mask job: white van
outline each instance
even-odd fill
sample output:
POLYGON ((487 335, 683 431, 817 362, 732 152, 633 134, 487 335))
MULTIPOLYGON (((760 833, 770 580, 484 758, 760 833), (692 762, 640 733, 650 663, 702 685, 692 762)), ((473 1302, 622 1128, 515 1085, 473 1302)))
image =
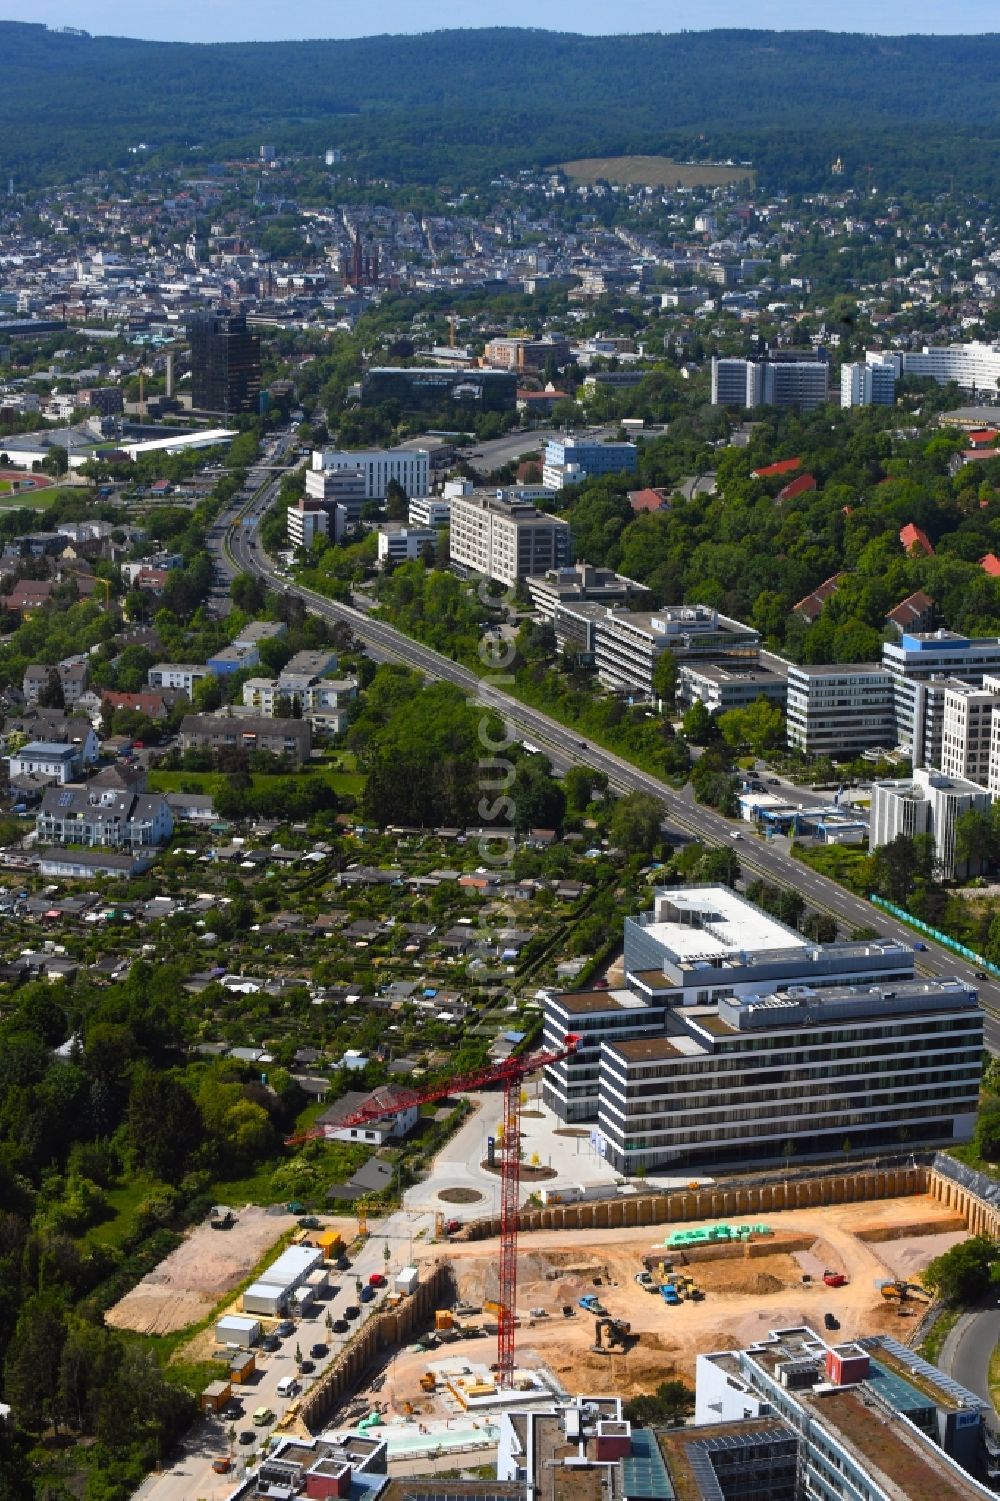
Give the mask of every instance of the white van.
POLYGON ((279 1380, 276 1387, 276 1392, 277 1396, 282 1398, 294 1396, 298 1389, 299 1385, 297 1378, 293 1376, 286 1376, 279 1380))

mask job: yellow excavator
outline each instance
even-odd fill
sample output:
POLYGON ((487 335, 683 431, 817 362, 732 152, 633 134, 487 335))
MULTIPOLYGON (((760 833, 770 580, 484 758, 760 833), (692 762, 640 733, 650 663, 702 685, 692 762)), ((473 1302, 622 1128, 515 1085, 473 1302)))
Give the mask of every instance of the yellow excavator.
POLYGON ((920 1285, 900 1280, 886 1282, 881 1285, 880 1292, 883 1299, 887 1301, 898 1301, 902 1303, 914 1298, 928 1302, 932 1301, 932 1294, 920 1285))
POLYGON ((598 1352, 609 1352, 615 1345, 625 1349, 634 1342, 636 1337, 631 1335, 631 1323, 610 1317, 595 1319, 595 1343, 593 1347, 598 1352), (602 1329, 606 1337, 606 1342, 602 1345, 602 1329))

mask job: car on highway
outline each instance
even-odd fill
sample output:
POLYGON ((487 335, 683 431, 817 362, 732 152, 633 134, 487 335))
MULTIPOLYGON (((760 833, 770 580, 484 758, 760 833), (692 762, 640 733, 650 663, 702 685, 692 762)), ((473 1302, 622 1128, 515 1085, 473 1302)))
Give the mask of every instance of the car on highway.
POLYGON ((927 951, 927 944, 919 941, 915 941, 913 946, 916 951, 927 951))
POLYGON ((991 977, 985 971, 976 969, 975 976, 978 979, 987 980, 991 977))

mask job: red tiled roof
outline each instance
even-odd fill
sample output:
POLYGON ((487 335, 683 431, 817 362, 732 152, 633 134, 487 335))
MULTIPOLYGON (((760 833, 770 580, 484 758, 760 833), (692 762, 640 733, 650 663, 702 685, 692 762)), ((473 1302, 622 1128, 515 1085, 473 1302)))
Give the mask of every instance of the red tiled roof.
POLYGON ((760 479, 775 477, 791 473, 800 467, 802 462, 801 457, 795 457, 776 462, 772 464, 753 471, 753 477, 760 479))
POLYGON ((628 497, 634 512, 650 512, 657 511, 664 507, 667 498, 665 489, 645 488, 637 491, 628 492, 628 497))
POLYGON ((922 590, 917 590, 887 613, 886 619, 903 628, 911 627, 925 617, 928 611, 933 608, 934 600, 922 590))
POLYGON ((917 551, 927 556, 933 556, 935 552, 933 545, 922 528, 913 523, 909 523, 899 531, 899 539, 906 552, 917 551))
POLYGON ((967 441, 974 447, 978 447, 991 445, 1000 435, 1000 431, 988 428, 967 432, 967 441))
POLYGON ((813 591, 793 606, 793 611, 803 616, 810 624, 819 616, 826 601, 835 593, 841 579, 845 576, 843 572, 839 572, 823 582, 813 591))
POLYGON ((796 498, 798 495, 812 491, 817 488, 817 482, 812 474, 801 474, 780 490, 777 497, 779 502, 796 498))
POLYGON ((990 552, 983 557, 980 561, 980 565, 985 572, 991 577, 1000 577, 1000 561, 994 553, 990 552))
POLYGON ((135 710, 151 718, 162 717, 168 712, 165 702, 161 695, 154 693, 134 693, 103 690, 101 694, 102 704, 108 704, 113 709, 124 709, 135 710))

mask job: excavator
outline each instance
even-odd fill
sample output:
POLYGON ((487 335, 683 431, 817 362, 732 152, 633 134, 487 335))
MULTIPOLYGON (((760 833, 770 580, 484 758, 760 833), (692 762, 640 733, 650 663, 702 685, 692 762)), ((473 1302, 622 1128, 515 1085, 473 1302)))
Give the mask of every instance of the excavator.
POLYGON ((595 1342, 593 1347, 595 1351, 609 1353, 615 1345, 625 1349, 635 1342, 636 1336, 632 1336, 630 1323, 622 1320, 609 1317, 595 1319, 595 1342), (602 1345, 602 1329, 606 1335, 606 1343, 602 1345))
POLYGON ((918 1284, 898 1280, 883 1283, 880 1288, 881 1297, 887 1301, 897 1300, 901 1303, 905 1302, 912 1298, 916 1298, 929 1302, 933 1299, 931 1293, 918 1284))

